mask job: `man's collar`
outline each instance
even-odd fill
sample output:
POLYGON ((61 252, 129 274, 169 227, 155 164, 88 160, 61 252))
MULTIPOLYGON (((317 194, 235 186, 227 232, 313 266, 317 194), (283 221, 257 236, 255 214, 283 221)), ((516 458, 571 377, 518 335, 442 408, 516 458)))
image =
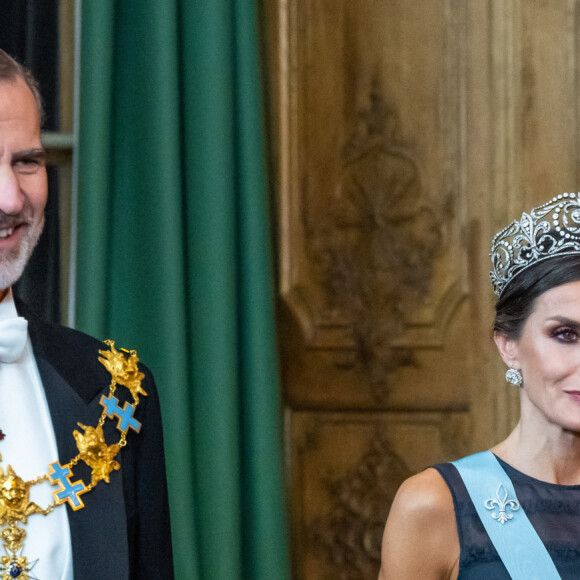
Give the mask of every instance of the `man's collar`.
POLYGON ((110 377, 104 366, 98 362, 98 350, 106 347, 103 343, 87 335, 59 325, 47 323, 41 319, 21 300, 16 296, 14 301, 18 314, 29 321, 29 334, 35 356, 40 370, 45 362, 51 365, 79 396, 88 404, 95 398, 110 381, 110 377))

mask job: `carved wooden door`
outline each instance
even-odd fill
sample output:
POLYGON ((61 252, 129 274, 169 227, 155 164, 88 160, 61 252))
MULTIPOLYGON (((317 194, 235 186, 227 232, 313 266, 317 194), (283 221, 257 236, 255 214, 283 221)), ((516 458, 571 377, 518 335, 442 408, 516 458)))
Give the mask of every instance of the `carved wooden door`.
POLYGON ((493 297, 489 281, 488 251, 493 234, 521 211, 564 191, 578 189, 578 53, 576 1, 470 0, 272 0, 262 2, 267 62, 275 193, 278 201, 280 280, 279 335, 283 372, 294 575, 303 580, 375 578, 378 573, 382 530, 395 491, 404 478, 430 465, 490 446, 509 431, 517 414, 517 391, 504 385, 503 368, 490 337, 493 297))

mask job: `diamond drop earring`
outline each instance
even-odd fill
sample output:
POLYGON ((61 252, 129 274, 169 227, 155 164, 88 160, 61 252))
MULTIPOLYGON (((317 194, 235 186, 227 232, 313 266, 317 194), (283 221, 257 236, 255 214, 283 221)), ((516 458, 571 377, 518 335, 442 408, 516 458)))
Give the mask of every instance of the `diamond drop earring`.
POLYGON ((522 386, 523 378, 521 372, 515 369, 511 368, 506 371, 505 377, 507 382, 513 385, 518 386, 522 386))

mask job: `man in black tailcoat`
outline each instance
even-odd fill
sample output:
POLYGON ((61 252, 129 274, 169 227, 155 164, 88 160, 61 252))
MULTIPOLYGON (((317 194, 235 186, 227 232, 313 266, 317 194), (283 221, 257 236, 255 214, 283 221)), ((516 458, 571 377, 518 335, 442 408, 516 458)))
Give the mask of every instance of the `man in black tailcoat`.
POLYGON ((137 354, 101 342, 75 330, 42 322, 28 307, 13 298, 11 287, 20 277, 42 230, 47 193, 45 154, 40 138, 42 104, 33 77, 0 49, 0 513, 0 576, 27 579, 172 579, 173 571, 161 419, 155 383, 149 371, 138 362, 137 354))

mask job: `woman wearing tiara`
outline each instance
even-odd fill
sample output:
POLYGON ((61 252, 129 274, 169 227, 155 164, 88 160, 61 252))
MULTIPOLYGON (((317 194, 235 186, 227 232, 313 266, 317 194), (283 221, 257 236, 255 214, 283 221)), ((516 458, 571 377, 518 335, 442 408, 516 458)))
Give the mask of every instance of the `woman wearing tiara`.
POLYGON ((401 486, 393 502, 383 537, 381 580, 478 579, 580 579, 580 200, 576 194, 563 194, 526 214, 496 235, 492 245, 492 285, 497 296, 494 338, 500 355, 507 366, 506 380, 520 390, 521 414, 518 424, 509 436, 490 450, 451 463, 436 465, 409 479, 401 486))

